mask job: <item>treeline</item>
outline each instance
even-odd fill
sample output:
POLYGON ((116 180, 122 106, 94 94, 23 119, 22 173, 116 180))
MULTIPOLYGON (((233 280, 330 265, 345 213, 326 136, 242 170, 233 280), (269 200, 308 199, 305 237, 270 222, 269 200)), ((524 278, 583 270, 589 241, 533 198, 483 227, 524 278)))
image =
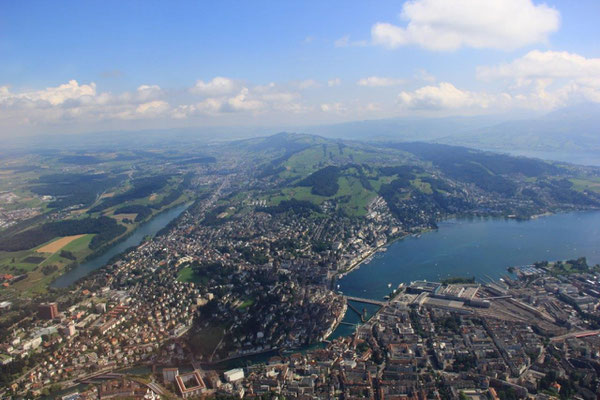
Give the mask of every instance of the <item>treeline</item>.
POLYGON ((124 203, 124 202, 143 198, 161 190, 169 182, 169 176, 165 175, 160 175, 153 177, 147 177, 134 179, 131 183, 133 187, 129 190, 121 194, 108 198, 104 199, 104 201, 98 205, 90 209, 87 213, 99 212, 111 207, 124 203))
POLYGON ((161 199, 161 201, 148 205, 152 208, 158 210, 172 203, 178 199, 181 195, 183 193, 182 186, 181 184, 180 186, 176 188, 171 191, 161 199))
POLYGON ((413 179, 415 173, 422 172, 422 168, 413 166, 401 165, 399 166, 389 166, 379 167, 378 170, 379 174, 385 176, 389 176, 398 175, 398 178, 403 179, 413 179))
POLYGON ((309 201, 293 199, 288 200, 282 200, 279 204, 275 206, 261 207, 257 207, 256 211, 260 211, 268 213, 272 215, 279 214, 287 212, 291 212, 298 215, 308 215, 312 212, 319 212, 321 211, 319 207, 309 201))
POLYGON ((140 222, 144 220, 152 214, 152 210, 150 207, 143 205, 129 205, 121 207, 114 211, 114 215, 123 214, 137 214, 135 218, 135 222, 140 222))
POLYGON ((430 161, 444 169, 448 168, 453 164, 458 164, 462 165, 471 164, 478 164, 495 174, 522 174, 529 177, 538 177, 544 175, 555 175, 565 171, 564 169, 543 161, 538 160, 482 151, 471 149, 465 147, 426 143, 415 142, 411 143, 404 143, 390 144, 388 145, 412 153, 425 160, 430 161))
POLYGON ((99 247, 104 243, 111 240, 125 232, 127 228, 117 223, 114 219, 103 216, 98 218, 88 218, 77 220, 67 220, 47 223, 37 227, 9 236, 0 237, 0 250, 5 251, 16 251, 27 250, 40 245, 51 240, 56 237, 83 234, 96 234, 89 244, 89 249, 95 249, 99 247))
MULTIPOLYGON (((368 173, 373 173, 373 168, 367 164, 358 164, 352 163, 344 166, 344 173, 357 178, 363 187, 367 190, 372 191, 374 190, 369 179, 368 173), (356 170, 356 175, 350 172, 352 168, 356 170)), ((344 146, 340 147, 340 152, 343 150, 344 146)))
POLYGON ((325 196, 332 196, 336 194, 339 188, 338 180, 340 173, 340 168, 335 166, 329 166, 313 173, 298 183, 299 186, 312 186, 311 193, 316 195, 325 196))
POLYGON ((430 183, 432 190, 431 194, 424 193, 412 186, 411 181, 415 175, 407 174, 403 174, 388 184, 383 184, 378 192, 386 201, 392 213, 402 222, 411 225, 415 225, 426 224, 432 227, 436 228, 436 216, 448 214, 456 214, 468 210, 471 206, 465 198, 453 190, 453 188, 441 181, 435 179, 429 180, 420 179, 425 182, 430 183))
POLYGON ((518 185, 500 175, 521 174, 530 177, 538 177, 549 174, 556 174, 564 171, 560 168, 542 161, 479 151, 461 147, 435 144, 419 143, 401 143, 389 145, 416 155, 423 160, 430 161, 438 167, 448 176, 454 179, 474 184, 485 190, 510 196, 515 194, 518 185))
POLYGON ((112 177, 107 174, 59 174, 42 175, 29 189, 34 193, 41 195, 49 195, 55 197, 55 200, 49 203, 49 207, 60 209, 79 204, 89 205, 96 201, 98 195, 110 188, 117 186, 125 179, 125 175, 120 175, 112 177))
POLYGON ((159 210, 180 198, 185 189, 191 187, 193 176, 193 174, 189 173, 184 176, 182 183, 163 197, 160 201, 147 205, 130 205, 121 207, 114 212, 114 214, 137 214, 134 222, 141 222, 150 216, 154 210, 159 210))
POLYGON ((206 214, 204 219, 202 220, 203 225, 212 226, 219 225, 226 221, 228 219, 226 218, 219 218, 218 216, 227 210, 228 207, 226 205, 222 205, 215 208, 206 214))
POLYGON ((173 161, 173 164, 179 165, 200 164, 205 164, 214 163, 216 162, 216 158, 211 156, 201 156, 203 157, 198 157, 187 159, 175 161, 173 161))
POLYGON ((582 206, 600 206, 600 201, 572 189, 573 183, 567 179, 561 179, 559 180, 544 180, 539 182, 540 186, 547 189, 553 199, 557 202, 565 204, 570 204, 582 206))

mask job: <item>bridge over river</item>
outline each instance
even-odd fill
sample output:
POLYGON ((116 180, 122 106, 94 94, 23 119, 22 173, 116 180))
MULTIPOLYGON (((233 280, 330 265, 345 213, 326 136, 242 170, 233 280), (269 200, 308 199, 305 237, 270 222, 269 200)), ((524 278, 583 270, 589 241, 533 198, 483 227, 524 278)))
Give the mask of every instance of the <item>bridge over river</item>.
POLYGON ((388 304, 388 301, 381 301, 370 299, 362 298, 351 296, 344 296, 344 298, 348 301, 353 301, 361 303, 377 305, 382 307, 388 304))

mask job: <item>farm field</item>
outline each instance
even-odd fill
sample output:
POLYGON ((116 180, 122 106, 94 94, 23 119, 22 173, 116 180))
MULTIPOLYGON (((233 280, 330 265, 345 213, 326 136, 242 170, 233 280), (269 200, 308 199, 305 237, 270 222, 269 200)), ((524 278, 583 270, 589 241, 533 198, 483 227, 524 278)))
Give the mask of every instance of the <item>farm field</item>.
POLYGON ((78 234, 80 235, 75 235, 63 237, 56 240, 44 246, 37 249, 36 252, 41 253, 55 253, 60 250, 65 246, 75 240, 86 235, 84 234, 78 234))
MULTIPOLYGON (((116 152, 88 151, 84 154, 69 151, 51 150, 39 155, 27 155, 0 160, 0 275, 4 276, 0 282, 0 300, 17 292, 24 295, 29 292, 43 293, 50 282, 63 273, 66 268, 82 262, 97 250, 135 231, 141 224, 167 209, 195 198, 184 171, 198 168, 196 161, 188 162, 190 155, 169 153, 170 162, 156 164, 156 159, 162 157, 159 152, 150 154, 125 150, 116 152), (137 208, 135 211, 118 211, 137 208)), ((210 158, 198 159, 197 163, 212 162, 210 158)))
POLYGON ((579 191, 583 191, 587 190, 595 192, 600 194, 600 179, 597 178, 595 179, 590 178, 586 179, 575 178, 570 180, 573 184, 573 189, 579 191))

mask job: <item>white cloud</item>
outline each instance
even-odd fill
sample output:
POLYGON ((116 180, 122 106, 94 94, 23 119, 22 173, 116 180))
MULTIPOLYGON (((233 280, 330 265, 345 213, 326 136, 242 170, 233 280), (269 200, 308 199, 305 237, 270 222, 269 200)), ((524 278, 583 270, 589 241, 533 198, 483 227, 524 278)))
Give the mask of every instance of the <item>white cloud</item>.
POLYGON ((587 58, 574 53, 550 51, 544 52, 535 50, 509 63, 493 66, 486 66, 477 68, 477 77, 484 81, 499 80, 508 81, 511 90, 515 92, 515 97, 524 101, 528 101, 541 108, 553 108, 576 102, 587 101, 600 102, 600 58, 587 58))
POLYGON ((3 87, 2 91, 0 91, 0 103, 8 106, 22 103, 32 105, 32 103, 45 104, 56 106, 69 101, 83 100, 87 97, 92 97, 96 96, 96 84, 94 83, 80 85, 76 80, 71 80, 67 83, 54 87, 50 87, 43 90, 26 92, 18 94, 12 94, 7 87, 3 87))
POLYGON ((452 109, 489 108, 490 104, 497 101, 494 97, 484 93, 473 92, 459 89, 450 83, 443 82, 436 86, 426 86, 411 92, 403 91, 398 95, 398 101, 401 106, 411 109, 433 110, 452 109))
POLYGON ((328 87, 332 87, 339 86, 341 83, 341 79, 339 78, 335 78, 333 79, 329 79, 327 83, 328 87))
POLYGON ((401 79, 385 77, 370 76, 372 77, 363 78, 358 81, 357 85, 361 86, 370 87, 385 87, 401 85, 405 83, 405 81, 401 79))
POLYGON ((372 43, 392 48, 414 44, 432 50, 455 50, 462 47, 504 49, 508 50, 546 41, 549 35, 559 29, 560 15, 558 11, 544 4, 535 4, 530 0, 412 0, 403 4, 401 19, 408 21, 405 27, 383 22, 376 23, 371 29, 372 43))
POLYGON ((309 108, 300 103, 300 95, 295 92, 291 92, 283 89, 273 82, 268 84, 249 87, 243 87, 234 95, 209 97, 200 102, 193 104, 182 104, 175 108, 171 113, 173 118, 180 119, 202 115, 215 117, 232 113, 243 113, 254 115, 271 111, 272 112, 277 111, 296 114, 306 112, 309 108))
POLYGON ((149 102, 140 104, 136 109, 137 114, 159 114, 168 110, 169 109, 169 105, 167 102, 159 100, 149 102))
POLYGON ((249 89, 244 87, 236 96, 229 99, 228 100, 224 109, 226 111, 258 111, 265 107, 262 101, 253 98, 249 94, 249 89))
POLYGON ((490 67, 478 67, 477 72, 478 78, 487 80, 492 79, 504 78, 517 79, 533 79, 544 78, 559 79, 563 78, 576 80, 580 82, 595 82, 600 83, 600 58, 587 58, 577 54, 565 52, 548 51, 544 52, 537 50, 529 52, 524 56, 509 63, 490 67))
POLYGON ((41 90, 25 91, 18 93, 13 93, 6 87, 0 88, 0 120, 9 125, 35 125, 56 124, 77 121, 92 122, 106 120, 124 120, 144 118, 155 118, 166 112, 170 107, 167 101, 157 99, 163 93, 157 85, 142 85, 134 92, 126 92, 116 96, 108 92, 98 93, 94 83, 80 84, 73 79, 67 83, 41 90))
POLYGON ((201 81, 203 80, 198 80, 194 86, 190 90, 190 92, 200 95, 209 96, 225 95, 230 94, 236 91, 237 86, 235 81, 229 78, 223 77, 214 77, 211 81, 207 82, 201 81))
POLYGON ((161 95, 163 93, 162 92, 161 88, 157 85, 142 85, 137 88, 136 92, 139 99, 143 100, 147 100, 154 99, 161 95))

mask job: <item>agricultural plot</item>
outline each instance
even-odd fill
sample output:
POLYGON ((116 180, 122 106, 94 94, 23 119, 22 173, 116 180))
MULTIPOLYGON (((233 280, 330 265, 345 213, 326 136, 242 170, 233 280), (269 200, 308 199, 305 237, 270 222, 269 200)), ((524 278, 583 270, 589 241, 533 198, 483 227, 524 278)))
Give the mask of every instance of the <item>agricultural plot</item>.
POLYGON ((60 250, 65 246, 73 241, 87 235, 83 234, 73 235, 60 238, 52 242, 37 249, 36 252, 41 253, 55 253, 60 250))

